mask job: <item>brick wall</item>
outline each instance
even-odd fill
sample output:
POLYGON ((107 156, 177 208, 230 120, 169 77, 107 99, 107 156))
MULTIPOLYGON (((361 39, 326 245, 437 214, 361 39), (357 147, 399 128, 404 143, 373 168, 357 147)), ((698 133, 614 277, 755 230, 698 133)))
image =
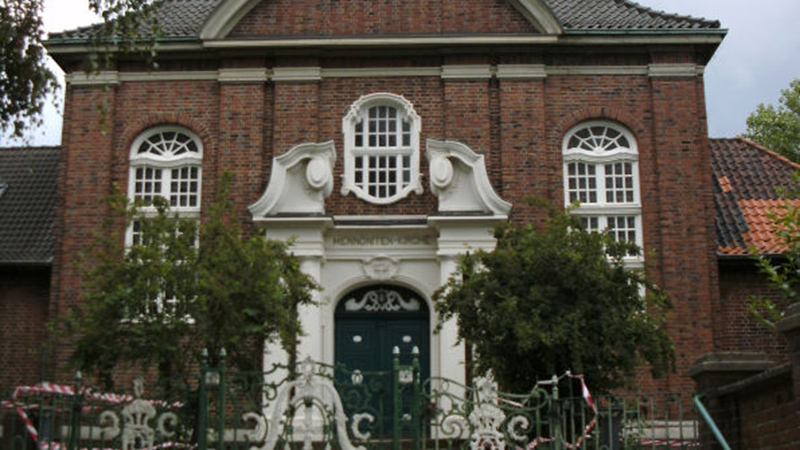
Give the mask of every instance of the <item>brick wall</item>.
POLYGON ((788 349, 785 337, 769 329, 747 309, 752 296, 770 298, 780 304, 779 297, 770 289, 764 274, 759 273, 750 261, 736 263, 722 263, 720 267, 720 309, 714 318, 716 325, 714 351, 728 352, 743 349, 764 352, 770 361, 777 363, 787 362, 788 349))
POLYGON ((45 356, 43 346, 45 335, 45 325, 48 320, 48 305, 50 286, 50 268, 34 268, 28 269, 3 267, 0 271, 0 342, 0 399, 7 399, 8 390, 19 385, 27 385, 38 382, 41 378, 45 356))
MULTIPOLYGON (((459 140, 486 156, 488 173, 500 196, 514 203, 513 218, 519 221, 539 221, 541 212, 524 205, 526 196, 538 196, 559 205, 563 203, 561 144, 566 131, 583 120, 602 119, 617 121, 632 130, 639 147, 645 245, 651 272, 672 297, 675 305, 669 330, 679 350, 679 372, 668 380, 645 385, 649 388, 687 391, 693 388, 685 369, 702 354, 712 350, 712 307, 716 294, 716 274, 709 152, 705 128, 702 77, 656 79, 643 75, 552 75, 542 79, 444 79, 440 76, 326 77, 319 81, 285 81, 262 83, 221 83, 212 80, 154 81, 129 81, 110 88, 74 86, 68 87, 58 231, 60 245, 56 255, 52 308, 55 313, 80 299, 79 269, 72 263, 104 216, 98 202, 111 193, 115 184, 127 189, 129 147, 139 133, 157 124, 178 124, 197 132, 204 144, 203 204, 212 200, 218 175, 227 167, 237 176, 233 194, 244 225, 251 226, 246 206, 258 199, 268 182, 272 158, 301 143, 333 140, 338 154, 334 171, 335 189, 325 203, 329 215, 426 215, 436 211, 436 202, 423 175, 424 193, 382 207, 340 194, 343 166, 342 120, 351 104, 364 94, 389 91, 409 99, 422 121, 421 172, 428 173, 423 144, 427 138, 459 140), (101 120, 96 104, 105 105, 105 120, 101 120)), ((284 67, 432 67, 457 64, 530 63, 549 61, 597 65, 640 64, 649 60, 646 53, 576 55, 482 54, 471 55, 346 55, 338 58, 288 56, 254 62, 252 58, 241 64, 272 68, 274 63, 284 67)), ((187 59, 183 64, 189 70, 211 67, 187 59)), ((176 72, 182 66, 176 61, 163 64, 176 72)), ((225 67, 236 67, 235 61, 227 61, 225 67)), ((265 2, 261 9, 280 2, 265 2)))
POLYGON ((791 379, 786 372, 781 376, 773 378, 766 383, 741 392, 738 398, 738 405, 741 427, 738 448, 747 449, 796 449, 800 443, 797 439, 798 418, 795 409, 795 401, 792 389, 791 379))
POLYGON ((536 30, 507 2, 502 0, 470 3, 469 8, 465 8, 463 3, 456 0, 406 0, 402 1, 384 0, 335 0, 313 1, 280 0, 261 3, 250 11, 234 28, 231 33, 232 37, 311 35, 331 36, 342 35, 396 35, 406 33, 422 34, 485 33, 529 33, 536 30))
MULTIPOLYGON (((702 401, 725 440, 734 449, 761 450, 786 450, 800 448, 800 357, 800 303, 787 309, 784 319, 778 323, 777 329, 786 345, 781 347, 780 355, 771 355, 775 359, 788 361, 781 364, 776 364, 768 361, 765 354, 721 352, 703 357, 691 371, 697 382, 697 391, 703 394, 702 401)), ((720 448, 709 427, 705 422, 701 422, 700 444, 703 449, 720 448)), ((723 281, 727 276, 722 272, 723 281)), ((742 283, 746 290, 748 284, 742 283)))

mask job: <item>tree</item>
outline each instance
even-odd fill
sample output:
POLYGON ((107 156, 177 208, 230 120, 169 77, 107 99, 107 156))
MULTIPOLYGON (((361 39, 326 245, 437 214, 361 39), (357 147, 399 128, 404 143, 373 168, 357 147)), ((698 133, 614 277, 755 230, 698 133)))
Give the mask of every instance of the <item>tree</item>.
POLYGON ((0 4, 0 87, 0 130, 3 134, 10 133, 17 137, 22 137, 28 126, 41 124, 41 115, 47 96, 55 93, 58 88, 56 75, 46 66, 46 55, 42 42, 43 33, 41 16, 43 0, 3 0, 0 4))
POLYGON ((197 220, 173 215, 164 200, 157 197, 155 215, 145 214, 139 206, 130 204, 124 195, 116 195, 108 200, 116 214, 109 217, 96 235, 94 244, 84 257, 86 266, 83 303, 54 324, 59 336, 75 337, 71 360, 74 368, 95 376, 111 389, 115 369, 125 366, 145 372, 155 368, 161 380, 188 373, 186 369, 199 363, 203 348, 214 358, 223 347, 227 353, 227 364, 241 370, 259 369, 264 342, 273 342, 278 338, 285 349, 292 355, 300 330, 297 306, 312 303, 311 292, 317 286, 299 267, 299 262, 287 252, 287 243, 269 240, 261 233, 246 239, 227 196, 230 176, 225 176, 215 203, 210 206, 207 219, 199 228, 199 246, 197 220), (125 248, 121 230, 120 216, 138 233, 137 242, 125 248))
MULTIPOLYGON (((27 130, 42 123, 41 114, 48 97, 52 97, 59 89, 57 77, 47 65, 42 18, 43 0, 0 0, 0 134, 10 134, 16 137, 23 137, 27 130)), ((155 42, 160 33, 156 12, 158 3, 151 0, 88 0, 89 8, 103 19, 103 24, 95 26, 88 42, 94 49, 87 59, 87 71, 96 71, 111 63, 109 44, 114 44, 116 51, 142 51, 151 63, 155 54, 155 42)))
POLYGON ((782 155, 795 162, 800 162, 800 79, 794 79, 788 88, 782 91, 778 106, 759 104, 755 112, 751 113, 747 120, 747 130, 746 137, 782 155))
POLYGON ((475 356, 475 374, 481 375, 491 371, 504 390, 526 392, 539 380, 544 380, 568 370, 583 374, 593 390, 602 392, 621 386, 632 377, 639 363, 649 363, 655 376, 665 373, 674 359, 674 349, 664 329, 664 314, 670 305, 667 297, 649 281, 642 270, 625 269, 622 258, 638 251, 635 245, 614 242, 607 234, 586 232, 582 227, 580 219, 567 213, 551 210, 546 224, 541 230, 532 225, 505 224, 496 230, 497 245, 494 251, 479 251, 463 258, 460 269, 435 295, 436 308, 442 320, 457 319, 459 339, 473 347, 475 356))

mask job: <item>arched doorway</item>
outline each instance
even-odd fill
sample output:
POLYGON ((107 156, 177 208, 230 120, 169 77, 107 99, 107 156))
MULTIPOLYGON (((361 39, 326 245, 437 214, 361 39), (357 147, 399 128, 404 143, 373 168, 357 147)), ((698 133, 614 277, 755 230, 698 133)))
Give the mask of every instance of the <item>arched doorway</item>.
MULTIPOLYGON (((335 311, 335 359, 337 364, 343 365, 348 373, 354 373, 358 376, 347 376, 342 380, 352 389, 361 393, 354 395, 344 393, 343 397, 362 399, 364 403, 345 405, 350 414, 367 411, 378 419, 372 426, 370 431, 382 435, 388 434, 392 428, 391 415, 394 403, 393 391, 401 388, 393 385, 393 347, 400 349, 400 364, 411 365, 413 347, 419 348, 420 376, 422 381, 430 377, 430 316, 427 304, 421 296, 412 290, 399 286, 382 284, 362 287, 349 292, 341 298, 335 311)), ((400 396, 403 412, 409 408, 410 391, 406 390, 400 396)), ((402 433, 410 433, 405 428, 402 433)))
POLYGON ((410 289, 401 286, 381 284, 362 287, 349 292, 341 298, 335 311, 335 362, 353 370, 368 371, 389 371, 392 367, 392 350, 395 346, 400 349, 402 365, 410 363, 411 350, 416 346, 420 352, 421 375, 423 380, 428 378, 430 373, 430 317, 428 305, 421 296, 410 289))

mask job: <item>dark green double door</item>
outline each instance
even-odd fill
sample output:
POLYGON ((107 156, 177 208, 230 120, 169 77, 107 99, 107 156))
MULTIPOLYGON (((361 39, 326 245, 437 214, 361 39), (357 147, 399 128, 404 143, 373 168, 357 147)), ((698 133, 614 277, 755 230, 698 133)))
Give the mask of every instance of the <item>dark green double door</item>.
POLYGON ((407 413, 410 386, 394 386, 393 367, 393 350, 396 346, 400 352, 400 365, 410 366, 412 362, 412 352, 415 347, 419 350, 420 378, 425 381, 430 375, 430 318, 426 302, 413 290, 393 285, 373 285, 350 291, 338 304, 335 315, 335 361, 346 369, 346 379, 342 379, 351 390, 350 397, 358 400, 361 404, 345 406, 353 412, 370 412, 377 417, 372 432, 389 432, 391 428, 391 418, 394 402, 394 390, 399 391, 403 414, 407 413))

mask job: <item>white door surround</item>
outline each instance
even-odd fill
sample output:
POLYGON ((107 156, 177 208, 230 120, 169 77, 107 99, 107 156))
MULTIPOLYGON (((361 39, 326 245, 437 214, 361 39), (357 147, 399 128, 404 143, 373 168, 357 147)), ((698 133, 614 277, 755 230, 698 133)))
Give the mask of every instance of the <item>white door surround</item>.
MULTIPOLYGON (((492 250, 496 244, 492 233, 494 225, 507 219, 511 206, 493 191, 487 178, 483 157, 458 142, 428 140, 427 153, 431 169, 430 188, 439 199, 438 212, 427 216, 325 216, 324 200, 333 190, 332 168, 337 156, 332 142, 302 144, 274 159, 272 176, 263 196, 250 207, 254 222, 264 229, 269 238, 284 240, 293 239, 292 251, 301 260, 301 269, 313 277, 323 288, 316 296, 319 306, 302 308, 301 317, 304 333, 299 349, 301 359, 307 356, 325 363, 334 363, 334 313, 341 296, 357 287, 378 283, 389 283, 408 287, 422 295, 431 313, 431 375, 464 380, 464 348, 456 344, 456 322, 445 323, 439 333, 432 333, 438 321, 430 296, 456 271, 458 255, 479 249, 492 250)), ((274 354, 270 358, 282 359, 282 355, 274 354)))

